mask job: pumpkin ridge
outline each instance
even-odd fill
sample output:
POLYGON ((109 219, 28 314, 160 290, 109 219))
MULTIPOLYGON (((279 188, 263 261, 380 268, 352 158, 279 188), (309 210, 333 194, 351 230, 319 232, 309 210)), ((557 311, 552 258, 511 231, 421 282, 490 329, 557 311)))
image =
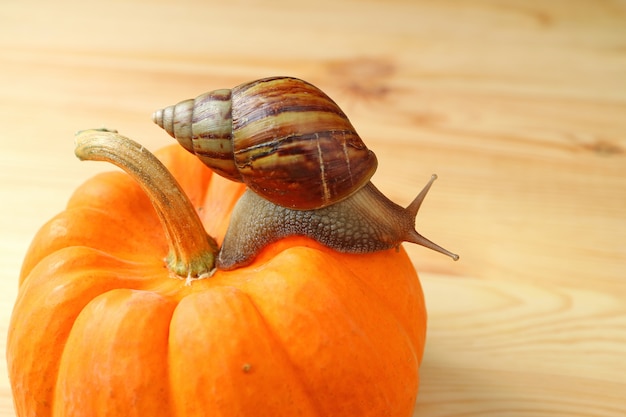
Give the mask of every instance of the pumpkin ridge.
MULTIPOLYGON (((156 292, 139 290, 126 287, 119 287, 102 292, 90 300, 81 310, 70 328, 66 343, 61 353, 56 383, 53 392, 53 415, 92 415, 100 409, 103 404, 119 409, 134 401, 135 408, 148 415, 157 415, 156 410, 166 416, 171 407, 171 398, 167 376, 167 344, 170 319, 177 302, 156 292), (83 387, 79 395, 72 397, 75 392, 72 387, 78 384, 83 387), (156 341, 160 339, 154 346, 147 344, 143 340, 156 341), (134 399, 136 391, 144 394, 134 399), (88 343, 80 342, 87 337, 88 343)), ((138 415, 136 411, 124 413, 129 416, 138 415)))
MULTIPOLYGON (((291 236, 282 239, 264 248, 250 267, 258 272, 274 263, 283 253, 299 248, 314 251, 318 255, 332 257, 350 273, 342 276, 346 279, 349 277, 355 280, 355 286, 367 286, 370 291, 363 291, 371 297, 375 297, 375 301, 385 306, 387 311, 392 315, 407 337, 416 352, 423 350, 425 336, 410 334, 408 323, 402 319, 403 313, 398 311, 395 304, 381 295, 381 291, 371 283, 377 279, 369 276, 367 280, 362 279, 358 269, 364 257, 383 256, 385 252, 393 253, 396 257, 397 249, 390 249, 386 251, 374 254, 345 254, 334 251, 307 237, 301 236, 291 236), (351 260, 354 262, 346 262, 346 258, 351 260)), ((416 291, 423 295, 416 271, 415 281, 416 291)), ((421 311, 425 316, 426 312, 423 304, 421 311)), ((401 252, 403 257, 407 257, 402 247, 401 252)), ((418 355, 418 362, 421 362, 422 355, 418 355)), ((388 277, 380 277, 385 280, 388 277)))
POLYGON ((194 416, 217 415, 247 416, 260 411, 262 415, 295 415, 305 417, 319 417, 311 406, 307 391, 298 386, 290 385, 297 389, 288 389, 291 378, 290 365, 277 340, 267 335, 267 326, 257 308, 251 303, 250 296, 237 287, 224 285, 191 294, 178 305, 173 315, 170 327, 169 349, 170 381, 174 398, 174 415, 190 417, 194 416), (290 414, 276 413, 287 409, 297 411, 290 414), (204 349, 189 348, 203 342, 204 349), (274 414, 268 414, 268 409, 272 410, 274 414), (187 401, 193 397, 194 401, 187 401))
MULTIPOLYGON (((407 312, 402 310, 398 310, 398 300, 385 297, 389 291, 383 290, 372 284, 378 284, 383 280, 389 281, 388 276, 373 277, 368 275, 366 280, 362 279, 359 270, 360 265, 357 259, 351 257, 360 257, 362 255, 348 255, 356 262, 345 262, 345 254, 333 253, 331 255, 337 258, 341 257, 343 266, 350 272, 349 276, 357 281, 359 286, 367 286, 368 290, 364 292, 376 302, 384 306, 388 313, 393 316, 395 320, 406 335, 416 353, 421 352, 422 353, 417 355, 418 363, 422 362, 423 350, 425 343, 425 334, 426 328, 424 328, 423 334, 412 334, 411 330, 411 322, 402 318, 407 316, 407 312)), ((417 293, 423 297, 423 291, 416 270, 412 288, 417 293)), ((398 253, 395 249, 390 249, 386 251, 374 254, 368 256, 384 256, 384 252, 397 253, 406 258, 406 253, 402 247, 398 253)), ((426 312, 425 305, 422 303, 414 313, 426 316, 426 312)), ((411 304, 417 297, 411 296, 411 304)))
MULTIPOLYGON (((380 305, 392 318, 406 339, 408 345, 411 346, 417 364, 421 364, 421 357, 418 357, 417 353, 420 349, 411 336, 406 325, 398 313, 388 301, 383 297, 377 289, 370 284, 371 280, 362 280, 357 272, 348 261, 341 264, 348 272, 341 275, 345 279, 350 279, 354 280, 355 286, 361 289, 364 284, 368 288, 363 290, 363 295, 370 299, 373 305, 374 304, 380 305)), ((395 251, 395 249, 390 249, 390 251, 395 251)))
POLYGON ((108 211, 126 212, 131 209, 138 210, 142 212, 147 209, 152 210, 152 206, 147 196, 140 187, 127 173, 120 171, 107 171, 96 174, 92 177, 87 179, 79 185, 69 198, 66 204, 66 210, 71 209, 85 207, 97 208, 108 211))
POLYGON ((18 295, 10 321, 7 350, 7 359, 10 378, 15 385, 19 382, 31 387, 27 398, 20 397, 21 403, 15 402, 19 415, 47 415, 40 407, 52 407, 52 398, 63 351, 76 318, 89 302, 103 293, 116 288, 141 287, 141 272, 146 265, 131 263, 100 250, 85 246, 73 246, 55 251, 41 259, 24 279, 18 290, 18 295), (49 358, 45 361, 33 359, 42 357, 49 358), (31 410, 31 413, 19 413, 24 410, 31 410))
MULTIPOLYGON (((210 181, 205 188, 205 192, 201 199, 197 202, 193 201, 197 206, 197 210, 206 231, 221 245, 229 225, 232 211, 234 207, 244 192, 246 188, 245 184, 233 182, 218 175, 213 175, 210 181)), ((204 167, 208 170, 210 168, 204 167)))
POLYGON ((374 306, 376 311, 380 310, 380 327, 360 317, 360 312, 372 317, 369 300, 373 300, 355 279, 344 280, 344 258, 328 259, 324 249, 314 251, 315 255, 308 252, 308 248, 293 247, 277 255, 265 266, 263 283, 253 279, 245 283, 245 291, 262 307, 263 317, 275 334, 282 335, 281 344, 290 349, 286 353, 297 370, 299 362, 310 372, 302 373, 303 380, 311 380, 311 389, 319 395, 323 415, 333 415, 347 410, 349 406, 359 407, 358 403, 343 404, 353 397, 348 386, 352 387, 357 375, 346 376, 345 381, 329 363, 329 355, 343 357, 343 361, 353 361, 353 369, 361 369, 358 374, 362 381, 360 395, 375 395, 369 406, 376 404, 376 409, 368 412, 362 408, 356 408, 367 416, 378 416, 381 411, 390 409, 403 410, 414 406, 416 382, 406 383, 415 378, 419 362, 416 355, 417 347, 407 335, 399 320, 388 312, 385 305, 374 306), (396 359, 391 369, 387 367, 379 356, 391 352, 395 357, 400 354, 413 363, 411 376, 399 369, 405 367, 396 359), (299 274, 292 276, 279 272, 293 262, 300 268, 299 274), (380 371, 391 385, 381 389, 376 388, 380 382, 375 375, 380 371), (393 387, 393 380, 401 375, 402 384, 393 387), (303 257, 309 261, 306 265, 299 265, 297 260, 303 257), (318 317, 318 324, 311 327, 311 317, 318 317), (351 348, 344 344, 342 340, 350 341, 351 348), (355 299, 362 300, 364 305, 355 303, 355 299), (325 385, 325 381, 334 381, 331 386, 325 385), (269 320, 264 314, 269 314, 273 317, 269 320), (393 337, 393 342, 388 341, 387 336, 393 337), (330 300, 331 304, 326 304, 325 300, 330 300), (341 277, 341 281, 332 278, 341 277))
MULTIPOLYGON (((410 336, 407 328, 395 312, 391 309, 389 304, 382 298, 377 290, 368 284, 368 280, 361 279, 359 274, 351 268, 351 263, 342 261, 338 259, 338 263, 341 267, 343 271, 341 275, 346 280, 350 279, 354 282, 354 286, 362 290, 360 297, 367 297, 366 305, 377 305, 381 313, 388 315, 392 324, 396 326, 403 340, 410 352, 415 364, 415 369, 418 369, 421 361, 417 354, 418 347, 410 336), (367 285, 367 288, 363 288, 363 285, 367 285)), ((370 336, 362 338, 372 350, 376 352, 376 348, 370 336)), ((395 405, 390 401, 389 397, 385 397, 387 408, 395 405)), ((344 255, 346 254, 332 253, 332 256, 339 258, 339 255, 344 255)), ((408 389, 407 393, 411 394, 411 389, 408 389)), ((353 318, 352 314, 347 317, 353 318)), ((416 398, 412 398, 414 403, 416 398)), ((409 388, 405 386, 404 389, 409 388)))
POLYGON ((246 295, 251 305, 257 313, 259 319, 262 323, 267 336, 272 338, 272 342, 279 347, 281 354, 289 365, 292 375, 297 379, 297 383, 306 394, 310 407, 313 408, 316 416, 323 416, 323 408, 318 401, 317 401, 309 384, 306 383, 303 376, 296 366, 291 357, 283 346, 283 344, 276 332, 270 325, 262 311, 259 307, 254 297, 242 288, 238 289, 246 295))
MULTIPOLYGON (((164 234, 160 239, 156 239, 157 234, 162 234, 161 228, 154 228, 144 215, 130 221, 120 220, 121 216, 115 210, 105 211, 99 208, 82 206, 67 209, 59 213, 47 222, 40 228, 26 254, 20 274, 20 282, 28 275, 35 266, 51 253, 70 247, 85 247, 98 248, 102 251, 120 256, 134 254, 138 255, 132 261, 156 259, 154 248, 161 246, 163 254, 159 257, 164 257, 167 252, 164 234), (141 238, 125 239, 124 231, 138 229, 145 232, 141 234, 128 232, 128 236, 140 234, 141 238), (138 250, 149 245, 152 250, 138 250), (99 227, 100 224, 107 224, 106 228, 99 227)), ((158 225, 158 219, 154 216, 154 225, 158 225)), ((124 260, 133 257, 123 256, 124 260)))

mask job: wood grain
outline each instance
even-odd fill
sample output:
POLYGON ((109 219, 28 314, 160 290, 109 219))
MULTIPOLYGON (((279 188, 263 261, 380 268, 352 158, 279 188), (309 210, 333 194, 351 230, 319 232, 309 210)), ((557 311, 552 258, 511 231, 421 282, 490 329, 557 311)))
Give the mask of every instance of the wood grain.
MULTIPOLYGON (((81 163, 74 159, 72 137, 75 130, 106 125, 140 141, 152 150, 171 142, 150 120, 151 111, 202 92, 272 75, 293 75, 315 83, 338 102, 381 163, 373 181, 395 201, 407 204, 434 171, 440 175, 416 222, 421 233, 462 255, 457 263, 422 248, 407 247, 423 281, 430 315, 428 340, 415 416, 626 416, 626 38, 626 3, 622 0, 470 0, 299 2, 108 1, 104 2, 9 0, 0 9, 0 142, 0 348, 3 352, 21 260, 36 229, 63 207, 73 189, 93 173, 111 168, 95 163, 81 163)), ((14 416, 5 362, 0 360, 0 416, 14 416)))

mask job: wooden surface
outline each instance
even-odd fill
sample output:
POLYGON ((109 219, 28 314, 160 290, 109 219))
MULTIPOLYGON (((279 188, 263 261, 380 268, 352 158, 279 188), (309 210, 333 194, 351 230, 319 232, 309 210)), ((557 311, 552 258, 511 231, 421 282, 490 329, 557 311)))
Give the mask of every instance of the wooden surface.
MULTIPOLYGON (((73 131, 107 125, 153 149, 172 141, 149 120, 153 109, 211 90, 270 75, 294 75, 317 84, 341 105, 381 163, 373 181, 396 202, 408 203, 434 171, 440 175, 416 223, 425 235, 462 255, 458 263, 416 246, 408 249, 423 282, 430 314, 428 340, 415 416, 626 416, 626 2, 605 0, 339 1, 208 2, 148 0, 98 2, 7 0, 0 5, 0 287, 0 343, 3 353, 21 259, 36 230, 63 207, 73 189, 96 172, 109 169, 105 164, 80 162, 73 156, 73 131)), ((0 361, 0 416, 13 416, 5 362, 0 361)))

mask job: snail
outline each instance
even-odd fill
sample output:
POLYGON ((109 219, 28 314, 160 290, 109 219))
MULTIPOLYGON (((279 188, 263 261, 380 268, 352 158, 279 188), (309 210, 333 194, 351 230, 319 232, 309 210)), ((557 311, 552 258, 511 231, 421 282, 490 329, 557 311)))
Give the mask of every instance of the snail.
POLYGON ((219 269, 232 269, 249 264, 264 246, 286 236, 297 235, 307 236, 339 252, 364 253, 397 247, 404 241, 416 243, 447 255, 457 261, 458 256, 420 235, 415 229, 415 218, 422 202, 436 177, 432 176, 429 182, 408 207, 404 208, 390 201, 369 181, 378 166, 376 156, 364 144, 345 114, 331 98, 310 83, 292 77, 271 77, 243 84, 231 89, 215 90, 157 111, 153 115, 153 121, 219 175, 247 184, 247 189, 235 206, 217 261, 219 269))

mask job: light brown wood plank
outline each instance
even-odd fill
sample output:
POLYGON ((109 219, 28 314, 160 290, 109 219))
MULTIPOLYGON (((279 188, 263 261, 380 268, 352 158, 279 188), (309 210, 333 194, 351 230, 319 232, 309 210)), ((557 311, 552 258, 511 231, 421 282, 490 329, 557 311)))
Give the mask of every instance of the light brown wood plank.
MULTIPOLYGON (((115 1, 103 2, 13 0, 3 3, 0 14, 0 285, 0 350, 5 351, 8 321, 17 291, 16 282, 24 252, 37 229, 63 207, 73 189, 95 172, 111 169, 103 164, 78 162, 73 155, 73 132, 83 128, 108 126, 138 140, 151 150, 172 142, 149 120, 152 110, 204 92, 271 75, 293 75, 315 83, 339 103, 381 163, 372 181, 393 199, 406 205, 435 171, 439 177, 422 209, 416 225, 427 237, 462 255, 457 263, 419 247, 407 248, 422 278, 430 314, 428 341, 415 416, 626 416, 626 154, 626 2, 619 0, 475 0, 287 2, 115 1)), ((14 416, 5 362, 0 360, 0 416, 14 416)))

